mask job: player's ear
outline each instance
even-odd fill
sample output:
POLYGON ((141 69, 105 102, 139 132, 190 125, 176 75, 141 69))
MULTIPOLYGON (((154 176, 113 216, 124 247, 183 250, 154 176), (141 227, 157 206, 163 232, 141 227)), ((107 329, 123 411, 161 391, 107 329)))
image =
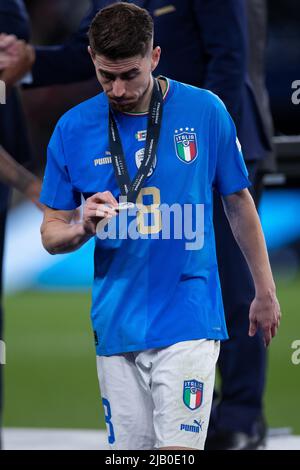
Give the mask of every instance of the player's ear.
POLYGON ((158 46, 157 46, 152 50, 151 65, 151 71, 153 72, 157 66, 159 62, 161 53, 161 48, 158 46))

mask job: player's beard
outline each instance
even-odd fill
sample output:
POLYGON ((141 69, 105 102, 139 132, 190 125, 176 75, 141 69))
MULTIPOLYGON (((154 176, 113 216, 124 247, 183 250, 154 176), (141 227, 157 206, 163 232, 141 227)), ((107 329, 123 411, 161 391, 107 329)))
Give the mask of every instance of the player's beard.
POLYGON ((133 112, 133 111, 136 106, 137 101, 126 103, 126 100, 123 104, 121 100, 119 102, 114 100, 115 101, 110 101, 110 103, 112 107, 115 111, 122 112, 133 112))
POLYGON ((149 105, 150 104, 153 81, 152 77, 150 77, 149 82, 147 86, 141 96, 138 97, 137 100, 133 101, 128 100, 128 103, 126 103, 126 98, 122 104, 122 99, 118 100, 110 100, 110 103, 112 107, 115 111, 124 112, 144 112, 148 111, 149 105), (145 105, 143 105, 144 109, 140 109, 141 104, 145 101, 145 105), (149 98, 145 99, 147 94, 149 94, 149 98))

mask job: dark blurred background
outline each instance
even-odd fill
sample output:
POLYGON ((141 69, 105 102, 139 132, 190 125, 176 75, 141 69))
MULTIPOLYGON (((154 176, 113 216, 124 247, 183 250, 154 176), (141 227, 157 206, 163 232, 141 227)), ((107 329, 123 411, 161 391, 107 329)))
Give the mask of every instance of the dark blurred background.
MULTIPOLYGON (((292 82, 300 78, 300 5, 298 0, 269 0, 269 21, 268 46, 266 59, 267 87, 269 92, 276 135, 294 135, 300 133, 300 105, 296 106, 291 102, 292 88, 292 82)), ((70 107, 98 92, 99 88, 95 79, 88 82, 63 86, 54 86, 42 89, 28 90, 23 93, 25 107, 29 120, 31 136, 34 143, 34 150, 36 169, 41 172, 45 162, 45 150, 54 126, 58 118, 70 107), (47 109, 47 113, 44 113, 43 109, 47 109)), ((80 20, 88 9, 90 4, 89 0, 26 0, 26 4, 30 13, 32 28, 32 43, 42 45, 48 45, 59 44, 67 39, 78 27, 80 20)))
MULTIPOLYGON (((96 79, 88 81, 66 85, 53 86, 37 89, 23 91, 24 105, 28 119, 31 137, 34 144, 33 152, 34 150, 35 169, 38 173, 42 174, 46 159, 46 152, 47 145, 55 125, 57 121, 66 110, 80 102, 98 93, 100 89, 96 79), (47 109, 46 113, 43 111, 47 109)), ((81 20, 90 7, 90 0, 27 0, 25 2, 29 12, 31 20, 32 32, 32 43, 38 45, 51 45, 60 44, 68 39, 72 33, 76 31, 81 20)))
POLYGON ((266 60, 267 84, 268 90, 270 94, 271 104, 276 134, 300 134, 300 105, 296 106, 291 102, 291 85, 293 81, 300 79, 300 2, 296 0, 268 0, 269 14, 269 23, 268 46, 266 60))

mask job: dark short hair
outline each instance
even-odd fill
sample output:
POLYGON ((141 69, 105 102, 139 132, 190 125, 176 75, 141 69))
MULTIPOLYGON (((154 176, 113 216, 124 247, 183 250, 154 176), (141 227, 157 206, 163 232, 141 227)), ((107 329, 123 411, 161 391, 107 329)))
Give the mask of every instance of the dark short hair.
POLYGON ((145 56, 151 43, 153 36, 153 21, 148 11, 133 4, 129 4, 124 2, 117 2, 100 10, 94 18, 90 26, 88 34, 91 48, 94 54, 103 55, 111 59, 120 59, 132 57, 138 55, 145 56))

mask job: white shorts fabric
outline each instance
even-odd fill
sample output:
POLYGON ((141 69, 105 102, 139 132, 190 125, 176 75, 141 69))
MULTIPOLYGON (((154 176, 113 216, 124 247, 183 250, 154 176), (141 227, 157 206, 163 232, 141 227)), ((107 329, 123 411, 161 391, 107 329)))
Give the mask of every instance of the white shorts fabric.
POLYGON ((112 450, 146 450, 172 446, 181 447, 186 447, 200 450, 204 448, 211 408, 215 376, 215 368, 219 353, 220 343, 214 340, 194 340, 177 343, 169 347, 122 354, 110 356, 97 356, 97 368, 108 434, 108 440, 112 450))

